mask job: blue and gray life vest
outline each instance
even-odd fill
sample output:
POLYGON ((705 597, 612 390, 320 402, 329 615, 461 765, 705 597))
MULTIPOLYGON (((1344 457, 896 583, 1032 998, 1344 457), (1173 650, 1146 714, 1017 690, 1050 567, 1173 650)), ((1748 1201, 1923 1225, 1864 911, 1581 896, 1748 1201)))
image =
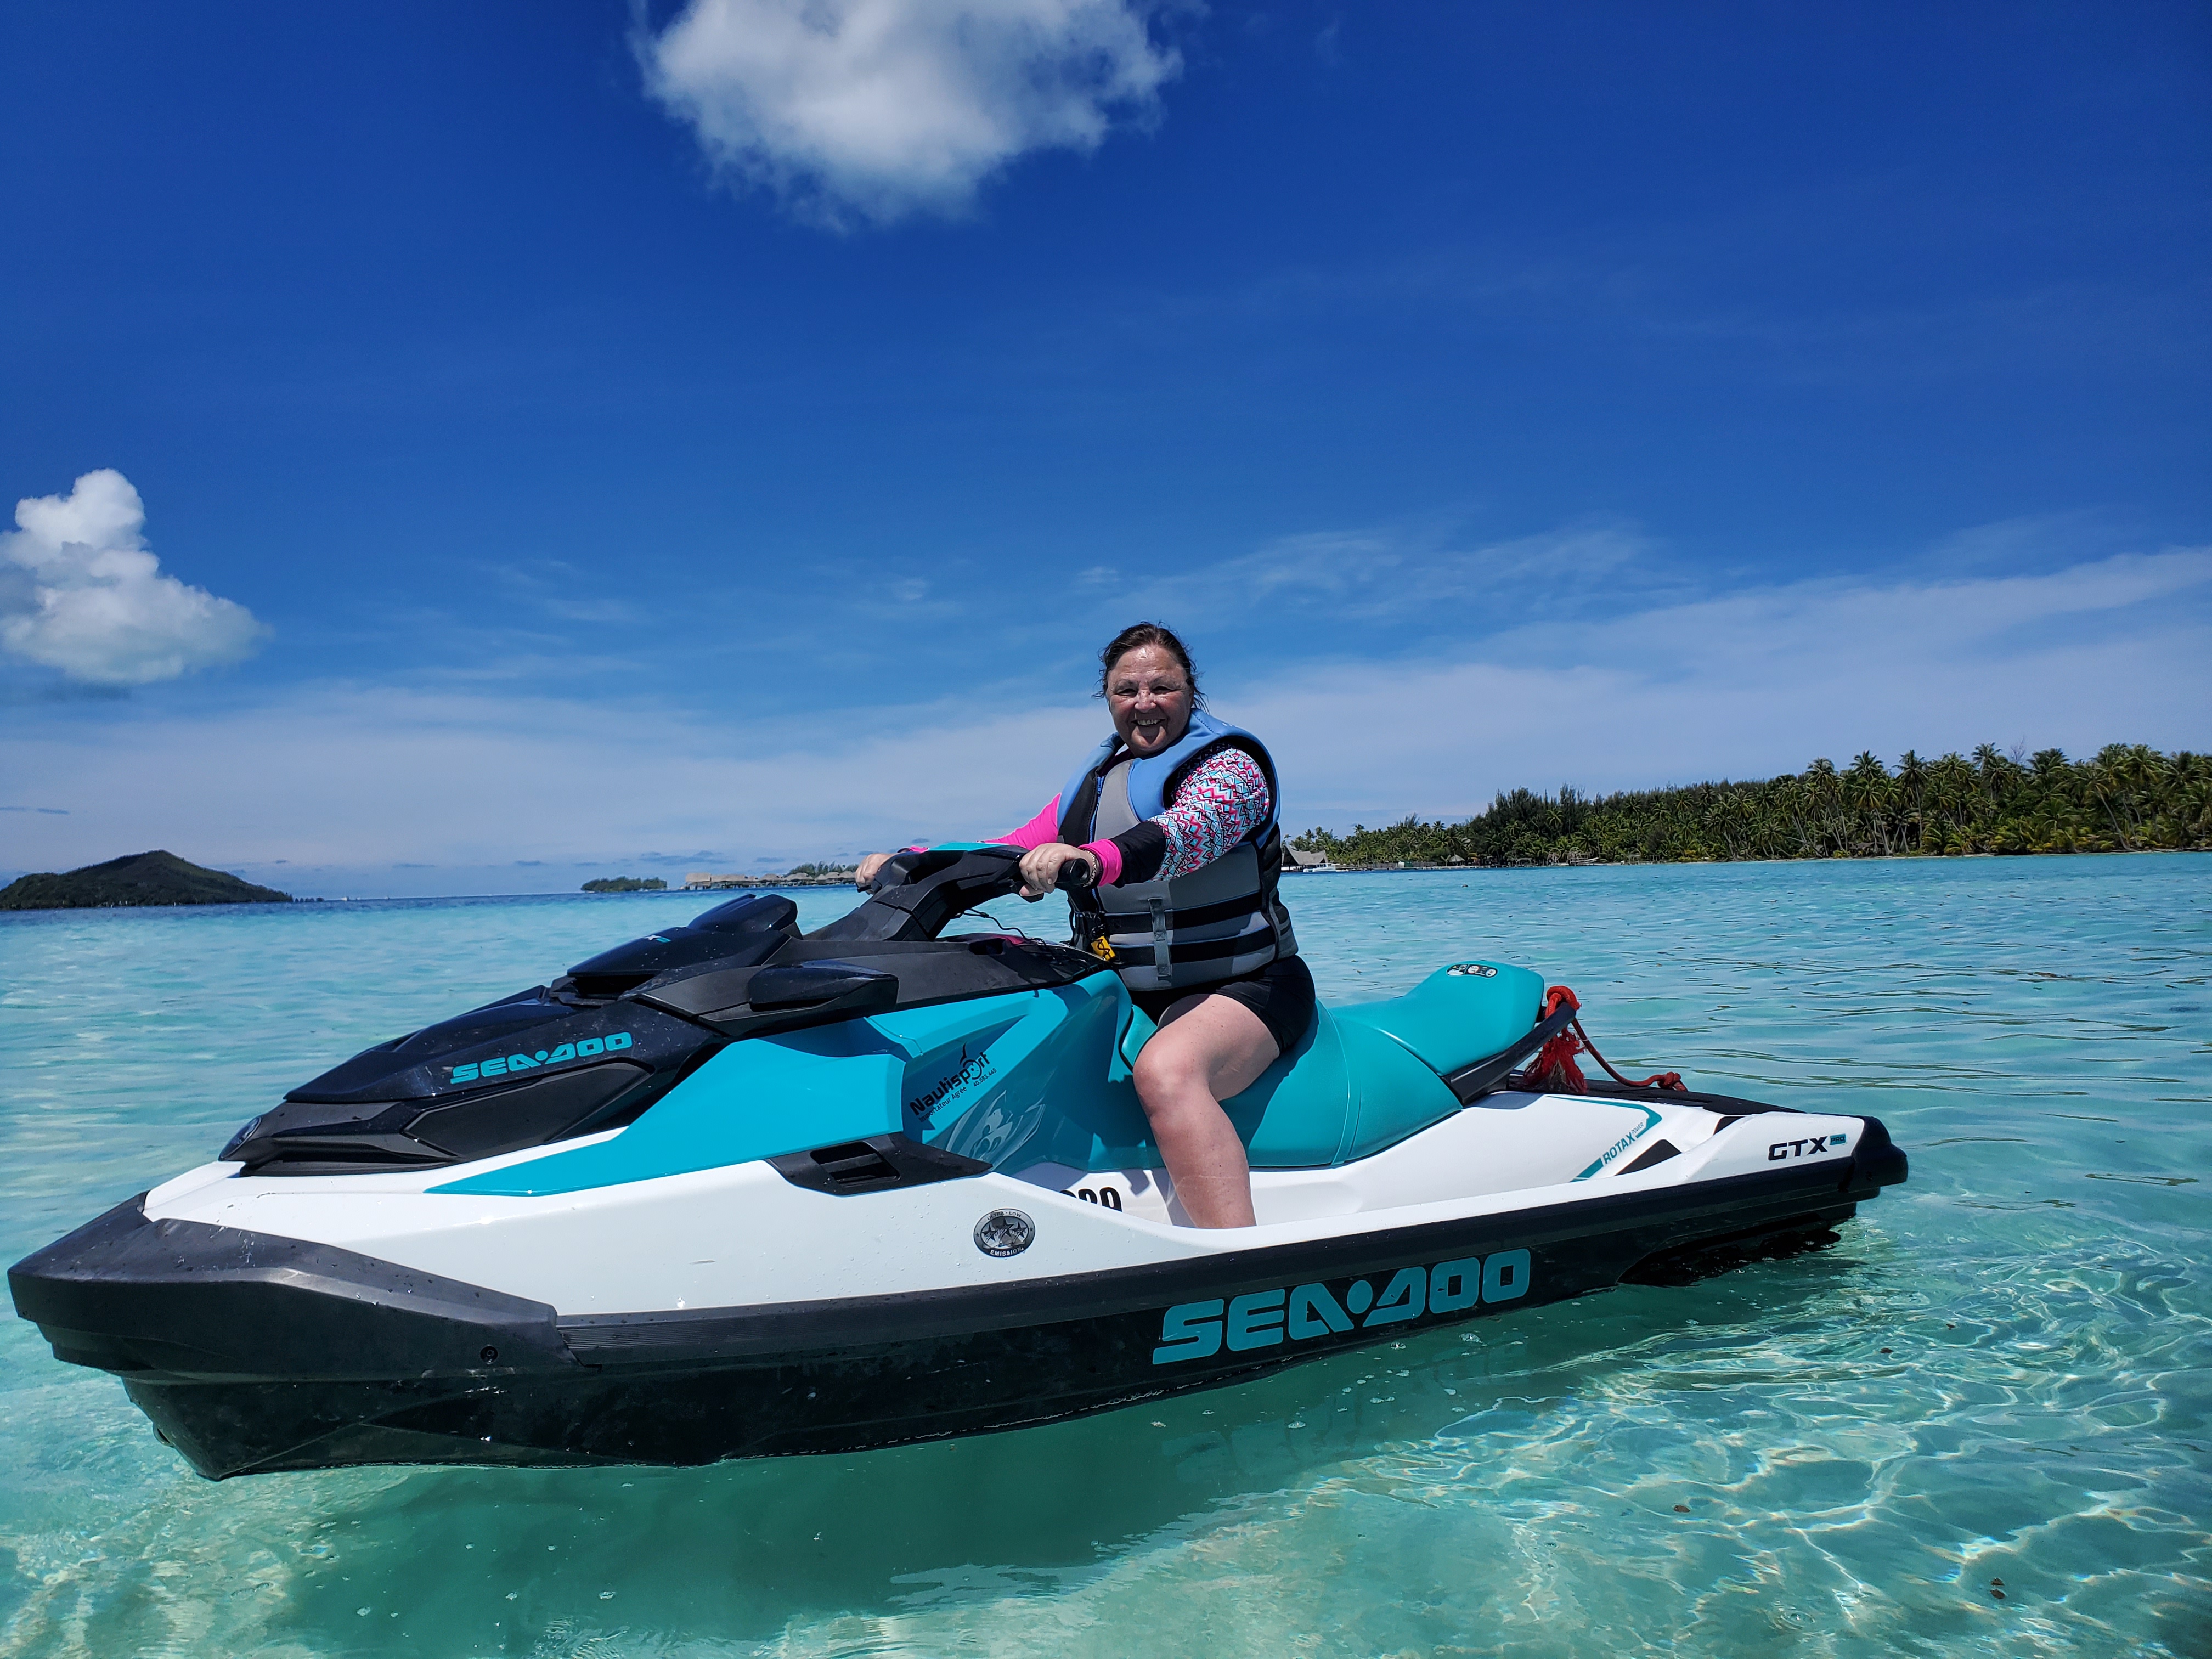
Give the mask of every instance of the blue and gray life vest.
POLYGON ((1203 761, 1227 747, 1251 755, 1266 776, 1270 800, 1267 817, 1225 854, 1194 872, 1170 880, 1122 883, 1068 894, 1079 943, 1109 958, 1133 992, 1191 989, 1253 972, 1297 951, 1291 921, 1276 893, 1283 853, 1279 826, 1280 793, 1272 758, 1256 737, 1196 710, 1182 738, 1159 755, 1138 758, 1110 736, 1101 743, 1062 788, 1060 838, 1071 845, 1113 837, 1167 810, 1182 781, 1203 761))

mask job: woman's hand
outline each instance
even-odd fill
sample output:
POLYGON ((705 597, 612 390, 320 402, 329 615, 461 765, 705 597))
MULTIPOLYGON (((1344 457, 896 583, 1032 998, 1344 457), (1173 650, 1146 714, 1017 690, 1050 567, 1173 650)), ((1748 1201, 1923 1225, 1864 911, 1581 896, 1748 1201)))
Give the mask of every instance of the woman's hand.
POLYGON ((894 854, 877 852, 865 856, 855 869, 855 885, 859 890, 866 890, 884 866, 894 854))
POLYGON ((1025 853, 1018 866, 1023 883, 1022 897, 1033 902, 1054 890, 1060 866, 1070 860, 1080 860, 1091 866, 1094 885, 1103 870, 1097 855, 1078 847, 1056 842, 1042 844, 1025 853))

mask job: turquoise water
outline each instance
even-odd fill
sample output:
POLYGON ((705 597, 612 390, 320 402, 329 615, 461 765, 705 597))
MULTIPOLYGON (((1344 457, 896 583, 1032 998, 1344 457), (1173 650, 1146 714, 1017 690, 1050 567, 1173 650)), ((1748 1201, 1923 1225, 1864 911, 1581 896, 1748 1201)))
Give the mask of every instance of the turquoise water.
MULTIPOLYGON (((1287 891, 1325 997, 1348 1001, 1401 990, 1441 961, 1476 952, 1531 964, 1582 994, 1591 1032, 1619 1063, 1677 1067, 1705 1086, 1885 1118, 1914 1167, 1828 1250, 1678 1289, 1632 1288, 1314 1364, 1260 1383, 1039 1431, 848 1457, 665 1470, 331 1472, 204 1483, 160 1444, 111 1378, 56 1364, 27 1323, 1 1328, 0 1654, 1322 1655, 2203 1655, 2212 1651, 2212 1292, 2207 1292, 2208 1097, 2212 1097, 2212 856, 2146 856, 1301 878, 1287 891)), ((332 905, 234 912, 70 914, 0 917, 0 1248, 11 1261, 128 1194, 214 1153, 235 1125, 336 1059, 702 907, 696 898, 656 896, 332 905)), ((849 901, 805 894, 809 926, 849 901)))

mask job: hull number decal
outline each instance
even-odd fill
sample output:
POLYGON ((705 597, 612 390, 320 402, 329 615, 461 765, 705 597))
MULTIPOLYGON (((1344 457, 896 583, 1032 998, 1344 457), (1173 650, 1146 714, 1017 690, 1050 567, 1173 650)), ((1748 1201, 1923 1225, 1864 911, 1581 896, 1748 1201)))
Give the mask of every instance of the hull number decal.
POLYGON ((1065 1189, 1066 1194, 1116 1211, 1123 1210, 1121 1196, 1118 1189, 1110 1185, 1103 1185, 1095 1189, 1090 1187, 1065 1189))
POLYGON ((1352 1280, 1340 1302, 1328 1284, 1315 1283, 1175 1305, 1163 1315, 1160 1342, 1152 1358, 1155 1365, 1210 1358, 1224 1349, 1243 1352, 1391 1324, 1517 1299, 1528 1291, 1532 1255, 1524 1249, 1398 1269, 1380 1284, 1367 1279, 1352 1280))
POLYGON ((633 1039, 628 1032, 617 1032, 605 1038, 586 1038, 574 1043, 563 1042, 550 1050, 538 1050, 535 1054, 517 1054, 450 1067, 449 1085, 456 1085, 548 1066, 559 1066, 608 1053, 615 1053, 632 1048, 633 1039))

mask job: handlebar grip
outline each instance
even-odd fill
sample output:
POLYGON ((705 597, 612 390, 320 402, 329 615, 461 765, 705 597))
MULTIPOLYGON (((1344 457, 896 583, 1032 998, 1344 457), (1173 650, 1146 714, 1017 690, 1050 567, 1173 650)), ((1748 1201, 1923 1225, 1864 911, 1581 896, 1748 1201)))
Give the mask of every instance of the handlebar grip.
POLYGON ((1089 889, 1094 885, 1093 866, 1086 859, 1071 859, 1061 862, 1054 880, 1058 888, 1079 890, 1089 889))

